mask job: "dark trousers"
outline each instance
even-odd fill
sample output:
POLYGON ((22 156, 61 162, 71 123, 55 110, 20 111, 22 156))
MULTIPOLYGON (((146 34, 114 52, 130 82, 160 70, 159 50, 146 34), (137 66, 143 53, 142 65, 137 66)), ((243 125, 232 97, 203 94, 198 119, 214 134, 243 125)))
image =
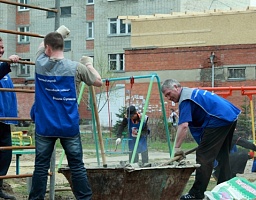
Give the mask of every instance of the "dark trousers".
MULTIPOLYGON (((142 163, 148 163, 148 150, 145 151, 141 153, 142 163)), ((139 154, 137 153, 135 154, 134 163, 137 163, 139 160, 139 154)), ((129 154, 129 164, 131 161, 133 152, 132 152, 130 153, 129 154)))
MULTIPOLYGON (((0 150, 0 175, 2 176, 7 174, 12 158, 12 150, 0 150)), ((11 130, 10 125, 6 124, 0 122, 0 145, 1 147, 8 146, 12 146, 11 130)))
MULTIPOLYGON (((60 142, 65 151, 67 157, 68 163, 71 173, 72 180, 73 192, 77 200, 91 200, 92 196, 91 188, 87 177, 87 173, 83 161, 83 154, 81 140, 79 133, 77 136, 69 138, 60 138, 60 142)), ((35 168, 32 179, 32 185, 31 190, 29 196, 29 200, 44 200, 46 190, 48 175, 48 170, 50 166, 50 161, 54 147, 55 143, 58 138, 54 137, 44 137, 37 134, 35 135, 36 149, 35 168)))
POLYGON ((228 180, 232 177, 230 165, 229 160, 229 153, 231 148, 231 144, 233 135, 236 125, 236 121, 231 124, 227 126, 212 128, 207 128, 204 130, 204 134, 201 142, 200 143, 196 152, 196 162, 202 165, 198 168, 196 170, 195 182, 189 192, 191 194, 195 195, 196 198, 203 198, 209 182, 212 173, 214 160, 217 159, 220 169, 217 185, 218 184, 228 180))

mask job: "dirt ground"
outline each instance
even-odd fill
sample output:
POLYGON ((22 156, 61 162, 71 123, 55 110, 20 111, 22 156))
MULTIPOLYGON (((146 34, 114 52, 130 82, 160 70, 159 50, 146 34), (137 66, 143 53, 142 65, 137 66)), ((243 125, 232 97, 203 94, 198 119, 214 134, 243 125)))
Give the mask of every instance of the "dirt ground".
MULTIPOLYGON (((6 179, 4 182, 4 190, 9 193, 14 195, 17 200, 23 200, 28 199, 28 192, 26 192, 28 183, 31 179, 29 178, 16 178, 12 179, 6 179), (23 192, 17 189, 22 185, 23 187, 23 192)), ((55 200, 70 200, 75 199, 71 191, 67 180, 63 174, 56 172, 55 175, 55 190, 56 188, 55 196, 55 200), (66 189, 69 189, 69 191, 62 191, 66 189)), ((22 155, 20 158, 20 174, 32 174, 34 167, 34 155, 22 155)), ((124 162, 128 162, 128 155, 123 155, 125 154, 120 155, 106 154, 106 161, 108 166, 120 166, 120 161, 124 162)), ((159 164, 167 162, 169 159, 169 153, 157 152, 149 152, 150 163, 155 163, 159 164)), ((98 165, 96 154, 92 153, 92 150, 85 150, 84 155, 84 161, 86 167, 97 167, 98 165)), ((252 160, 248 160, 246 168, 244 174, 238 174, 237 176, 245 177, 247 179, 252 182, 256 181, 256 173, 251 173, 251 169, 253 161, 252 160)), ((8 175, 14 175, 16 172, 16 158, 14 154, 8 175)), ((195 154, 191 154, 187 156, 186 160, 191 163, 195 163, 195 154)), ((56 151, 56 170, 59 163, 59 159, 61 156, 62 151, 56 151)), ((67 162, 65 158, 62 163, 62 166, 66 166, 67 162)), ((49 200, 48 193, 46 194, 46 200, 49 200)), ((100 156, 100 161, 102 160, 100 156)))

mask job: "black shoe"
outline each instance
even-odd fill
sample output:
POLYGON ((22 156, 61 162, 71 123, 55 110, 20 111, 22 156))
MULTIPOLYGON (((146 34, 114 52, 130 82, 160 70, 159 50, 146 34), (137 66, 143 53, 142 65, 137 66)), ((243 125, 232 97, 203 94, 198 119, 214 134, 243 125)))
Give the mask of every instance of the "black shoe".
POLYGON ((9 195, 5 193, 4 194, 2 190, 0 190, 0 198, 5 199, 11 200, 15 200, 17 199, 13 196, 9 195))
POLYGON ((180 200, 188 200, 186 199, 190 200, 188 199, 195 200, 204 200, 201 198, 196 198, 195 196, 188 193, 189 194, 182 195, 180 198, 180 200))

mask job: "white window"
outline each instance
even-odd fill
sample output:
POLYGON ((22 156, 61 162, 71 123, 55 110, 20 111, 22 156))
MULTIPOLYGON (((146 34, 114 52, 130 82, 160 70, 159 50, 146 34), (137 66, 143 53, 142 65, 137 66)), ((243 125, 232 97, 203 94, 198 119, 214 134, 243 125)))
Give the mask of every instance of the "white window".
MULTIPOLYGON (((29 41, 29 36, 23 35, 18 35, 18 43, 28 43, 29 41)), ((18 30, 20 32, 25 32, 23 33, 28 32, 29 32, 29 26, 24 26, 26 27, 19 27, 18 30)))
POLYGON ((64 52, 71 51, 71 41, 69 40, 65 41, 64 42, 64 52))
POLYGON ((109 34, 112 35, 126 35, 131 33, 131 24, 123 23, 123 20, 122 19, 110 18, 109 21, 109 34))
POLYGON ((94 4, 94 0, 87 0, 87 4, 94 4))
POLYGON ((93 39, 94 37, 94 23, 92 22, 87 22, 87 38, 89 39, 93 39))
MULTIPOLYGON (((24 6, 18 6, 18 11, 27 11, 30 9, 24 6)), ((26 4, 30 3, 29 2, 29 0, 19 0, 19 3, 26 4)))
MULTIPOLYGON (((24 64, 20 64, 22 63, 18 64, 18 70, 17 75, 20 76, 30 76, 30 65, 24 64)), ((24 61, 30 61, 30 59, 21 59, 24 61)))
POLYGON ((124 71, 124 54, 109 54, 108 58, 109 66, 109 70, 114 71, 124 71))
POLYGON ((245 69, 247 68, 243 67, 229 67, 228 70, 228 80, 245 80, 246 78, 245 73, 245 69))

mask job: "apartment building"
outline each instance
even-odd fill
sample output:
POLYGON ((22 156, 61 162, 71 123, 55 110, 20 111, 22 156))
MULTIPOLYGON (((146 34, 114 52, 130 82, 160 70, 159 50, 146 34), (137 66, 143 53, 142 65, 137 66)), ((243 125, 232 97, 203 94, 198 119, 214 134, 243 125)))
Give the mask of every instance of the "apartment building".
MULTIPOLYGON (((144 16, 158 14, 166 14, 189 11, 195 11, 211 9, 217 9, 244 8, 250 5, 250 0, 244 1, 221 0, 223 1, 211 0, 207 1, 201 0, 194 1, 180 0, 82 0, 60 0, 60 24, 66 25, 71 31, 70 37, 65 40, 65 57, 78 61, 84 55, 93 56, 96 69, 101 72, 103 78, 118 77, 123 77, 148 74, 152 72, 160 72, 164 69, 154 70, 151 65, 145 70, 136 67, 136 63, 131 64, 127 62, 125 53, 127 49, 131 49, 131 35, 133 31, 133 27, 128 23, 124 23, 124 20, 118 18, 118 16, 144 16)), ((55 22, 54 13, 52 12, 20 6, 11 5, 0 3, 0 16, 2 20, 0 21, 1 29, 12 30, 34 33, 44 35, 51 31, 55 30, 55 22)), ((6 52, 5 56, 15 53, 19 55, 24 59, 30 61, 34 61, 37 48, 43 38, 11 34, 1 33, 6 45, 6 52)), ((15 86, 24 88, 33 87, 33 82, 27 81, 34 78, 34 67, 29 65, 19 65, 13 66, 11 76, 14 78, 15 86)), ((19 113, 21 117, 29 117, 29 109, 34 99, 30 95, 18 93, 19 107, 22 112, 19 113)), ((47 8, 55 8, 55 1, 49 0, 13 0, 12 2, 24 3, 35 6, 47 8)), ((129 90, 129 82, 119 82, 117 87, 122 89, 118 92, 118 96, 111 97, 118 102, 122 101, 125 106, 127 103, 127 98, 129 90)), ((81 109, 81 116, 85 118, 90 118, 90 110, 86 108, 87 99, 81 109)), ((146 91, 149 80, 139 80, 137 81, 146 86, 142 91, 146 91)), ((106 105, 101 112, 101 119, 108 115, 106 105)), ((119 106, 112 102, 111 106, 111 110, 115 113, 119 106)), ((152 96, 157 103, 159 96, 158 94, 153 93, 152 96)), ((152 65, 159 65, 159 63, 152 63, 152 65)))
MULTIPOLYGON (((83 0, 78 1, 68 0, 62 0, 60 3, 60 24, 66 25, 71 31, 70 37, 65 40, 65 57, 78 61, 84 55, 93 56, 95 66, 101 73, 104 78, 108 78, 108 76, 123 76, 125 72, 125 63, 124 48, 130 48, 130 41, 131 25, 122 23, 118 18, 119 15, 128 15, 132 14, 141 15, 160 13, 167 13, 179 11, 179 1, 175 0, 164 0, 160 1, 144 0, 115 1, 113 0, 83 0)), ((55 16, 54 12, 31 8, 23 6, 18 6, 1 3, 1 28, 7 30, 13 31, 28 32, 42 36, 55 29, 55 16)), ((5 56, 16 53, 25 60, 34 62, 35 58, 35 54, 42 38, 38 37, 2 33, 1 35, 5 41, 6 48, 6 52, 5 56)), ((29 81, 34 79, 34 67, 30 65, 25 65, 19 64, 13 66, 11 75, 14 80, 15 86, 24 88, 33 87, 33 82, 29 81)), ((18 93, 20 117, 29 117, 29 109, 33 102, 33 95, 18 93)), ((45 8, 55 8, 55 1, 49 0, 35 0, 31 1, 25 0, 19 0, 15 1, 9 1, 45 8)), ((81 110, 82 116, 90 118, 90 112, 85 105, 81 110)))

